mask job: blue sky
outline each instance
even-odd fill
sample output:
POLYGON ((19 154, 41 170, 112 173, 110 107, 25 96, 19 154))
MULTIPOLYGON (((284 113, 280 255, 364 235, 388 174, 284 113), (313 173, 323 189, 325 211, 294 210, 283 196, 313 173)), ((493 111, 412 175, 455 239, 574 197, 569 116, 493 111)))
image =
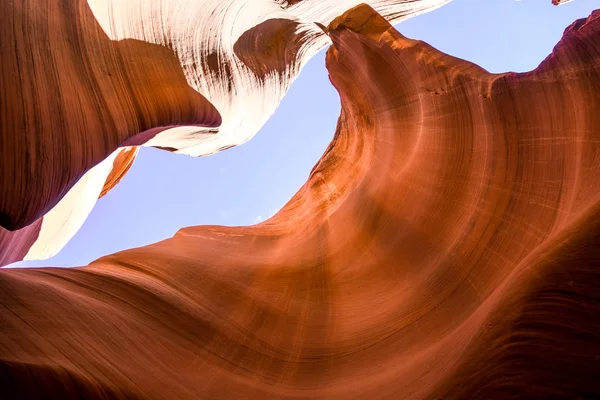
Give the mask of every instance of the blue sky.
MULTIPOLYGON (((155 242, 170 237, 180 228, 193 225, 249 225, 267 218, 284 205, 306 180, 310 171, 332 139, 340 109, 338 94, 329 82, 324 60, 325 51, 321 51, 304 68, 276 112, 256 136, 245 144, 208 157, 195 158, 144 147, 130 171, 116 187, 100 200, 80 230, 59 254, 48 260, 23 262, 14 265, 27 266, 69 266, 84 265, 106 254, 155 242)), ((562 35, 564 29, 576 19, 588 16, 600 3, 593 0, 576 0, 559 7, 552 6, 550 0, 456 0, 438 10, 413 18, 398 25, 397 29, 406 36, 422 40, 447 53, 476 63, 492 72, 527 71, 536 67, 551 51, 562 35)))

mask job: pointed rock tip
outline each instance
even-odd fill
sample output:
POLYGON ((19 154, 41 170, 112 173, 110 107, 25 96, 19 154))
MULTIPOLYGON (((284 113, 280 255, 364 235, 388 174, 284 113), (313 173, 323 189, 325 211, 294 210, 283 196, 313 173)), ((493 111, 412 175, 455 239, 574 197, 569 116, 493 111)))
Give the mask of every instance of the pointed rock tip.
POLYGON ((328 32, 337 31, 345 29, 368 36, 376 40, 377 40, 387 31, 393 26, 387 21, 371 7, 364 3, 362 3, 348 10, 341 15, 332 20, 327 29, 328 32))

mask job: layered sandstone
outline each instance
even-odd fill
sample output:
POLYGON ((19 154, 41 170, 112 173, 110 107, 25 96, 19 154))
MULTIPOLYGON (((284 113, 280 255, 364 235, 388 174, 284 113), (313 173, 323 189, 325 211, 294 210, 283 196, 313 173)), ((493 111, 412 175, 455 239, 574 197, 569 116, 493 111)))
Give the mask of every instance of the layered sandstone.
POLYGON ((332 83, 340 93, 342 110, 334 140, 297 194, 273 218, 252 227, 199 226, 182 229, 170 240, 100 258, 85 268, 0 270, 0 327, 1 388, 14 397, 154 398, 423 399, 597 398, 600 392, 600 190, 600 13, 572 23, 549 57, 530 73, 491 74, 475 65, 440 52, 425 43, 404 38, 368 6, 361 6, 332 21, 327 30, 333 44, 326 57, 332 83))

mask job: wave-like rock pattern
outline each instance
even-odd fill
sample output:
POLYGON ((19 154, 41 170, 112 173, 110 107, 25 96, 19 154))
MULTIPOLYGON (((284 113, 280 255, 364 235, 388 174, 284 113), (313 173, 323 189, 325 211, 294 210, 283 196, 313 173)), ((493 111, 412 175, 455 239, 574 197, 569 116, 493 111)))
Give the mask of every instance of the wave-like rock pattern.
MULTIPOLYGON (((27 253, 29 259, 43 258, 58 251, 83 223, 99 192, 107 193, 103 183, 110 176, 122 176, 126 169, 110 172, 102 162, 121 147, 144 145, 197 156, 211 154, 242 143, 252 137, 274 111, 303 64, 328 42, 328 38, 317 24, 328 24, 334 16, 357 4, 358 0, 305 0, 301 2, 266 0, 98 0, 47 1, 1 2, 0 46, 3 50, 0 62, 0 156, 0 244, 11 243, 11 248, 3 247, 2 265, 19 260, 27 253), (36 235, 44 217, 52 220, 58 241, 47 235, 36 235), (76 184, 92 166, 95 179, 76 184), (42 252, 30 249, 35 242, 47 250, 42 252)), ((371 0, 371 4, 394 22, 437 7, 450 0, 371 0)))
MULTIPOLYGON (((178 58, 190 86, 205 96, 218 110, 222 117, 222 123, 217 129, 196 127, 192 129, 182 127, 163 132, 153 137, 145 145, 170 148, 178 152, 197 156, 210 154, 245 142, 253 136, 273 112, 304 64, 330 41, 321 28, 346 10, 359 4, 362 0, 306 0, 298 1, 276 0, 127 0, 88 0, 90 7, 103 29, 113 40, 136 39, 168 47, 178 58)), ((371 0, 365 1, 393 23, 436 8, 450 0, 371 0)))
POLYGON ((200 226, 182 229, 170 240, 104 257, 84 268, 0 270, 0 369, 1 388, 9 398, 133 398, 438 399, 591 399, 600 397, 600 190, 600 10, 570 26, 550 56, 530 73, 491 74, 468 62, 443 54, 425 43, 404 38, 368 6, 360 6, 334 20, 327 29, 333 43, 326 56, 332 82, 341 95, 342 110, 334 139, 302 188, 279 213, 267 221, 251 227, 200 226))

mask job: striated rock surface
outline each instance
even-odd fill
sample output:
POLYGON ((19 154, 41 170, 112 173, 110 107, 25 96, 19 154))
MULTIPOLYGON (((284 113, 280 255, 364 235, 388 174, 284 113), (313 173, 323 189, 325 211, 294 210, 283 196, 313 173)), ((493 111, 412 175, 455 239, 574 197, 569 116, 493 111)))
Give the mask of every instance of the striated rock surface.
MULTIPOLYGON (((10 247, 2 247, 1 265, 21 259, 21 253, 35 258, 58 251, 77 230, 61 230, 69 238, 42 243, 52 252, 31 252, 29 245, 38 240, 36 226, 52 211, 55 226, 81 227, 86 216, 78 202, 85 202, 88 214, 100 190, 102 196, 128 169, 118 168, 109 173, 101 163, 119 147, 145 145, 197 156, 210 154, 243 143, 255 134, 273 112, 303 64, 329 41, 317 24, 327 24, 337 15, 357 4, 358 0, 307 0, 294 2, 275 0, 85 0, 26 0, 15 2, 1 2, 0 46, 3 50, 0 65, 0 180, 0 244, 10 243, 10 247), (73 188, 86 172, 94 166, 94 179, 73 188), (78 193, 83 198, 72 201, 61 201, 69 193, 78 193)), ((450 0, 371 0, 371 4, 394 22, 437 7, 450 0)), ((134 155, 121 166, 130 165, 134 155)))
POLYGON ((3 92, 1 118, 2 146, 0 206, 0 221, 2 226, 11 230, 22 228, 42 216, 54 206, 86 171, 103 160, 127 140, 131 141, 141 132, 182 124, 216 126, 220 124, 220 115, 211 103, 188 85, 178 60, 172 51, 162 46, 136 40, 112 41, 102 30, 85 1, 81 0, 64 2, 57 0, 42 2, 30 0, 18 2, 1 2, 0 14, 10 16, 0 29, 3 52, 1 66, 3 92))
MULTIPOLYGON (((600 157, 600 11, 571 25, 550 56, 532 73, 491 74, 473 64, 442 53, 423 42, 406 39, 368 6, 359 6, 331 22, 327 30, 333 43, 326 57, 331 80, 340 93, 342 109, 335 138, 299 192, 272 219, 251 227, 190 226, 164 242, 103 257, 85 268, 0 270, 0 364, 3 393, 10 398, 135 398, 436 399, 591 399, 600 397, 600 157)), ((268 74, 268 66, 256 65, 256 71, 268 74)))

